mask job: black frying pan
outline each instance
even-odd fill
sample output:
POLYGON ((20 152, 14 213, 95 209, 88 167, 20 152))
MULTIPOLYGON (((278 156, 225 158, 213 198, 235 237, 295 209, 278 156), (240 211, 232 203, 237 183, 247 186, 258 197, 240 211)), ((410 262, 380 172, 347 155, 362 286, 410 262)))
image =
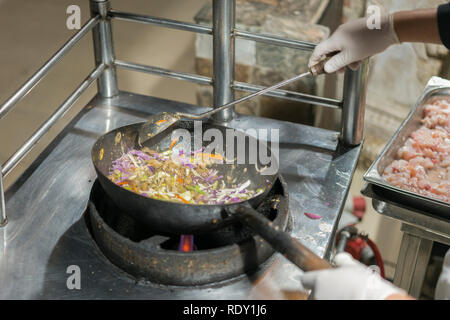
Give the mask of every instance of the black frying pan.
MULTIPOLYGON (((123 210, 152 229, 177 234, 197 234, 218 229, 231 222, 232 219, 228 213, 243 205, 253 208, 257 207, 267 195, 278 176, 278 169, 275 174, 265 175, 259 172, 264 167, 257 158, 259 165, 249 164, 250 160, 249 153, 251 143, 257 146, 257 150, 251 150, 259 155, 259 149, 263 148, 266 155, 270 155, 272 151, 264 144, 259 143, 256 139, 241 132, 233 130, 239 138, 235 137, 235 156, 237 152, 239 139, 244 138, 246 142, 245 157, 245 164, 219 164, 213 166, 225 177, 230 176, 229 182, 235 184, 241 184, 251 180, 250 190, 264 189, 263 193, 240 204, 216 205, 192 205, 160 200, 142 196, 118 186, 108 179, 109 172, 113 161, 119 158, 131 148, 139 148, 137 138, 138 128, 143 124, 132 124, 112 131, 101 137, 92 148, 92 159, 101 185, 110 198, 123 210), (122 136, 119 143, 117 139, 119 132, 122 136)), ((146 146, 153 150, 164 151, 168 149, 172 139, 171 130, 154 141, 149 140, 150 144, 146 146)), ((225 138, 227 128, 223 126, 202 123, 202 132, 211 129, 219 130, 225 138)), ((182 121, 172 130, 185 129, 192 133, 194 129, 194 121, 182 121)), ((192 135, 191 148, 193 151, 195 147, 194 135, 192 135)), ((207 141, 200 145, 206 146, 212 143, 207 141)))
MULTIPOLYGON (((176 234, 196 234, 213 231, 224 227, 238 220, 245 223, 272 245, 274 249, 282 253, 295 264, 306 271, 330 268, 330 265, 285 233, 272 227, 269 221, 263 217, 254 209, 260 205, 270 191, 278 176, 278 170, 273 174, 267 175, 263 174, 260 154, 271 156, 271 150, 267 145, 260 143, 254 138, 245 134, 223 126, 205 123, 201 123, 203 132, 209 129, 219 130, 225 137, 228 130, 233 130, 234 134, 235 155, 244 140, 245 164, 223 164, 215 165, 220 175, 229 176, 231 184, 240 184, 250 180, 251 184, 249 188, 256 190, 262 188, 262 193, 242 203, 222 205, 191 205, 155 199, 142 196, 118 186, 107 178, 113 161, 119 158, 131 148, 140 148, 138 138, 138 130, 143 124, 139 123, 119 128, 104 135, 95 143, 92 149, 92 159, 101 185, 106 193, 122 210, 150 228, 154 230, 176 234), (256 154, 256 160, 251 157, 256 154)), ((157 151, 167 150, 172 140, 171 130, 158 137, 158 141, 149 140, 150 145, 144 145, 157 151)), ((185 129, 190 132, 194 132, 194 121, 182 121, 172 130, 185 129)), ((193 151, 195 142, 194 134, 191 142, 193 151)), ((211 142, 201 142, 204 147, 211 142)), ((272 163, 277 169, 279 164, 272 163)))

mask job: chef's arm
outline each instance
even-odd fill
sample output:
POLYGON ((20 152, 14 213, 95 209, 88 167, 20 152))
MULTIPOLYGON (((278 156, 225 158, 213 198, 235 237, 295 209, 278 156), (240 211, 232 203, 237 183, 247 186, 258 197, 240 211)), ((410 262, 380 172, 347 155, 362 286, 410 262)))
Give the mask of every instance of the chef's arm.
POLYGON ((392 14, 386 14, 382 15, 378 26, 374 25, 368 18, 363 18, 351 21, 340 26, 332 36, 318 45, 315 49, 310 60, 310 66, 318 62, 324 55, 333 54, 334 56, 329 60, 325 66, 325 72, 331 73, 341 70, 348 66, 353 69, 357 68, 362 60, 374 55, 382 52, 392 45, 404 42, 417 42, 443 44, 450 49, 450 4, 446 4, 434 9, 424 9, 408 11, 403 11, 392 14))
POLYGON ((408 295, 404 294, 393 294, 385 299, 385 300, 390 301, 396 300, 394 301, 401 300, 417 300, 412 297, 408 295))
POLYGON ((393 14, 394 28, 400 42, 416 42, 427 43, 442 44, 442 42, 439 30, 438 17, 438 8, 433 9, 429 9, 405 11, 401 11, 393 14))

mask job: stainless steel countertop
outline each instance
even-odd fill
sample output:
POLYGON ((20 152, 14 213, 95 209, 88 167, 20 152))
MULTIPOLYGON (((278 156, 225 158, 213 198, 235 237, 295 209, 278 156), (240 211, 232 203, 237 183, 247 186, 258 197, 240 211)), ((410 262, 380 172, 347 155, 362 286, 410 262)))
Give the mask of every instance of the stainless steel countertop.
MULTIPOLYGON (((303 273, 277 253, 253 275, 241 277, 212 287, 186 288, 165 287, 154 284, 138 282, 111 264, 98 250, 84 226, 82 216, 86 207, 91 187, 96 177, 90 158, 90 149, 98 137, 112 129, 132 123, 144 121, 147 115, 164 111, 198 112, 207 110, 186 104, 123 92, 118 97, 111 99, 94 98, 48 147, 18 181, 6 191, 6 209, 9 216, 9 223, 6 228, 0 230, 0 299, 182 299, 286 299, 285 293, 302 289, 298 277, 303 273), (69 275, 65 272, 70 265, 78 265, 81 270, 81 290, 68 290, 66 284, 69 275)), ((322 257, 328 257, 332 247, 330 243, 335 233, 360 153, 361 147, 345 150, 339 146, 338 133, 291 123, 253 117, 241 116, 228 125, 235 128, 280 128, 280 171, 287 181, 290 198, 290 211, 292 218, 292 235, 322 257), (304 216, 305 211, 323 216, 323 220, 311 220, 304 216)))

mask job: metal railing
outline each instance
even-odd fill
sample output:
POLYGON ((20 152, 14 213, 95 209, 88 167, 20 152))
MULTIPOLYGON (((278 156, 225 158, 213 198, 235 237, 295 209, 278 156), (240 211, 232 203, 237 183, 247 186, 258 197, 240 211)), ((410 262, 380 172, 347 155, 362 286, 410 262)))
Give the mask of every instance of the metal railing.
MULTIPOLYGON (((116 67, 120 68, 207 85, 214 85, 214 107, 218 107, 234 100, 234 90, 253 92, 263 88, 259 86, 235 81, 234 77, 235 55, 235 39, 240 38, 263 43, 302 50, 311 51, 315 48, 315 44, 307 42, 282 38, 271 35, 247 32, 235 28, 235 0, 213 0, 213 20, 212 27, 196 24, 161 18, 112 10, 109 0, 90 0, 91 18, 73 37, 0 107, 0 119, 4 118, 7 113, 32 90, 37 83, 44 78, 46 74, 92 29, 96 67, 89 75, 57 109, 53 115, 0 167, 0 227, 7 225, 3 179, 32 149, 36 144, 50 129, 72 106, 87 88, 97 79, 98 93, 101 97, 113 97, 119 93, 117 84, 116 67), (203 34, 213 35, 213 78, 169 70, 115 59, 111 23, 112 19, 130 21, 203 34)), ((347 70, 344 83, 344 92, 342 101, 309 95, 291 91, 278 90, 265 94, 268 96, 337 109, 343 109, 341 139, 344 144, 350 146, 360 145, 362 139, 366 83, 367 73, 367 62, 356 71, 347 70)), ((217 113, 216 120, 228 122, 235 116, 233 108, 217 113)))
MULTIPOLYGON (((65 114, 81 95, 91 84, 95 80, 101 76, 107 66, 100 63, 80 85, 61 105, 56 111, 6 162, 0 166, 0 227, 7 225, 7 219, 5 207, 5 199, 3 181, 3 177, 9 174, 14 167, 29 153, 36 144, 61 117, 65 114)), ((91 18, 76 34, 63 45, 60 49, 7 100, 0 106, 0 119, 3 119, 11 109, 27 95, 71 49, 90 31, 94 29, 99 24, 101 19, 100 15, 96 15, 91 18)))
POLYGON ((81 29, 58 50, 36 73, 0 107, 0 119, 4 118, 9 111, 28 94, 33 87, 48 74, 48 73, 82 38, 98 24, 100 20, 100 16, 95 16, 88 21, 81 29))

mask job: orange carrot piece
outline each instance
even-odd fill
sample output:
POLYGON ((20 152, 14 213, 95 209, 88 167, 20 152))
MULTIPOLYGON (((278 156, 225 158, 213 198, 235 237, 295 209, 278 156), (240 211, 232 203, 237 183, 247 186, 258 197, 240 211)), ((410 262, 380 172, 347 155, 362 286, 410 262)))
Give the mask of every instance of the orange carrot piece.
POLYGON ((179 199, 185 204, 189 204, 189 202, 182 197, 177 194, 174 196, 179 199))
POLYGON ((221 155, 217 154, 210 154, 210 157, 218 160, 224 160, 224 159, 221 155))
POLYGON ((178 138, 176 138, 173 140, 172 141, 169 148, 170 150, 174 148, 173 147, 177 144, 178 140, 178 138))
POLYGON ((158 125, 158 126, 168 121, 166 120, 161 120, 155 123, 158 125))
POLYGON ((221 161, 225 159, 220 155, 218 154, 201 153, 198 154, 198 155, 201 157, 209 157, 217 160, 221 160, 221 161))

